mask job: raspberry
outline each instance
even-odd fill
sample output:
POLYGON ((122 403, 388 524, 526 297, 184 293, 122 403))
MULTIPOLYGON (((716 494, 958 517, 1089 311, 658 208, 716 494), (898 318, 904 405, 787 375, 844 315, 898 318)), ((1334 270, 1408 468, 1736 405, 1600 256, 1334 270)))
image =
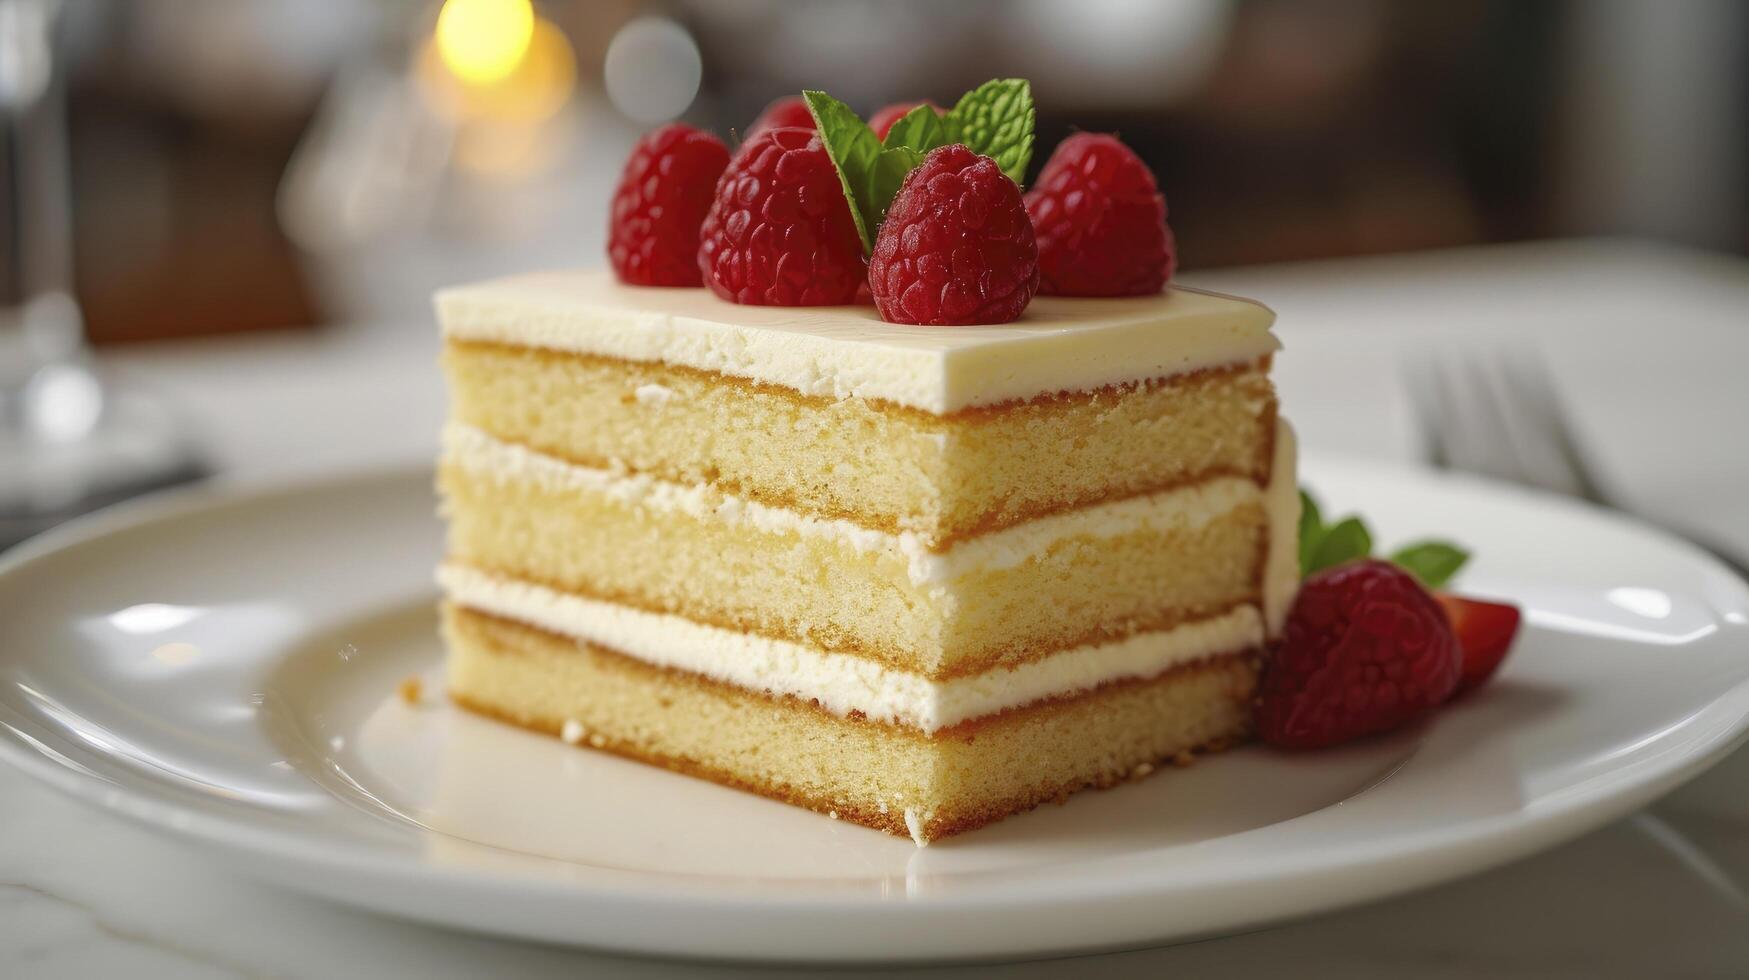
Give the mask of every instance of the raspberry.
POLYGON ((769 129, 791 127, 812 130, 816 128, 815 121, 803 98, 799 96, 788 96, 772 101, 748 128, 745 138, 749 139, 769 129))
POLYGON ((702 226, 696 260, 706 285, 722 298, 741 304, 785 306, 843 305, 851 302, 864 276, 861 242, 836 170, 818 136, 811 130, 779 127, 749 138, 731 161, 716 188, 716 197, 702 226))
POLYGON ((1037 233, 1042 292, 1048 295, 1081 296, 1145 295, 1159 292, 1175 270, 1175 239, 1166 224, 1166 207, 1151 172, 1129 148, 1112 135, 1078 133, 1058 145, 1025 200, 1037 233))
POLYGON ((940 107, 929 100, 896 102, 880 109, 870 117, 868 125, 877 137, 884 141, 894 123, 917 106, 923 104, 928 104, 940 111, 940 107))
POLYGON ((932 325, 1004 323, 1019 317, 1038 287, 1039 273, 1033 231, 1016 184, 1002 173, 995 161, 956 144, 931 150, 923 163, 906 176, 885 217, 869 265, 870 290, 880 314, 889 322, 932 325))
POLYGON ((1392 730, 1434 709, 1451 695, 1462 671, 1462 656, 1445 614, 1435 599, 1408 573, 1387 562, 1365 559, 1326 570, 1307 578, 1288 617, 1284 636, 1261 680, 1256 720, 1260 738, 1276 746, 1293 749, 1317 748, 1392 730))
POLYGON ((698 286, 701 282, 697 260, 700 226, 713 200, 717 181, 730 159, 723 141, 710 134, 676 122, 654 130, 639 140, 628 158, 611 202, 608 252, 613 269, 624 283, 653 286, 698 286))

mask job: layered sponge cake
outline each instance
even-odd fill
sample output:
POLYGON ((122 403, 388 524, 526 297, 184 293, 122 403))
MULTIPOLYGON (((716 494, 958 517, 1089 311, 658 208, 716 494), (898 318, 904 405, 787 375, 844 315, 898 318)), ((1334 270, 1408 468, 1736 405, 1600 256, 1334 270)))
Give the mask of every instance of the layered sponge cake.
POLYGON ((450 692, 461 705, 497 718, 927 842, 1245 735, 1262 650, 1279 625, 1296 583, 1294 450, 1269 380, 1272 314, 1257 303, 1178 287, 1133 299, 1038 298, 1014 324, 937 328, 883 323, 872 307, 794 308, 730 305, 707 291, 626 286, 601 272, 528 275, 444 291, 437 297, 453 406, 439 474, 449 551, 441 571, 450 692))

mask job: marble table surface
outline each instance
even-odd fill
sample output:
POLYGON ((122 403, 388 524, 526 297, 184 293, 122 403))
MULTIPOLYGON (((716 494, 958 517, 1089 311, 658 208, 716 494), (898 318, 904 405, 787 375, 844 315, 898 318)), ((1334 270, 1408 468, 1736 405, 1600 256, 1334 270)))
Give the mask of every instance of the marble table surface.
MULTIPOLYGON (((1540 347, 1610 488, 1627 509, 1749 555, 1749 453, 1737 434, 1749 416, 1749 262, 1626 242, 1583 240, 1186 275, 1186 282, 1261 297, 1277 309, 1286 350, 1277 365, 1284 406, 1313 450, 1411 461, 1419 454, 1401 368, 1417 352, 1450 343, 1540 347)), ((914 971, 972 976, 1147 975, 1246 976, 1289 969, 1294 977, 1742 977, 1749 971, 1749 749, 1644 812, 1512 866, 1405 897, 1244 935, 1160 949, 1054 961, 914 971)), ((198 852, 74 803, 0 765, 0 977, 518 977, 575 976, 686 977, 761 975, 759 968, 638 960, 453 933, 333 906, 251 881, 198 852)), ((313 333, 176 344, 112 354, 106 364, 119 377, 162 394, 190 419, 224 478, 266 479, 431 457, 442 406, 431 326, 408 323, 335 328, 313 333)))

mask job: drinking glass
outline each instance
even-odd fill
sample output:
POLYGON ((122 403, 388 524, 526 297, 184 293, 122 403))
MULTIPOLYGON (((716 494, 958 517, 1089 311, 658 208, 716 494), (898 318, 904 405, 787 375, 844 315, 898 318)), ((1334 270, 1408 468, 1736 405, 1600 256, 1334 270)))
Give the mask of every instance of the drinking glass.
POLYGON ((137 493, 194 477, 201 472, 179 426, 163 406, 139 392, 106 383, 96 369, 84 340, 83 322, 72 288, 72 254, 64 67, 56 49, 61 0, 0 0, 0 549, 71 516, 137 493))

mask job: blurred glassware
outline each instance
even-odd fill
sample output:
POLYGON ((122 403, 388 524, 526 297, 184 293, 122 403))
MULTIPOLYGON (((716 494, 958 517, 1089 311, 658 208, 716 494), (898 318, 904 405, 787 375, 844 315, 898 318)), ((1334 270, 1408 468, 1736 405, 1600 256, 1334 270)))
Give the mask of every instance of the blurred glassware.
POLYGON ((99 376, 84 343, 81 314, 72 293, 70 211, 63 82, 54 47, 61 0, 0 0, 0 233, 6 237, 0 256, 0 549, 64 519, 124 497, 200 475, 193 454, 168 411, 144 395, 109 385, 99 376))
MULTIPOLYGON (((600 93, 601 48, 632 21, 631 11, 615 4, 534 7, 525 0, 447 0, 410 9, 380 43, 360 52, 337 73, 286 168, 276 203, 281 226, 303 252, 308 276, 333 319, 425 322, 432 290, 446 283, 545 266, 577 265, 600 261, 606 224, 605 194, 639 128, 614 111, 600 93), (568 14, 566 30, 550 17, 568 14)), ((697 49, 683 33, 678 45, 694 59, 690 78, 671 79, 663 104, 675 115, 690 105, 698 86, 697 49)))

